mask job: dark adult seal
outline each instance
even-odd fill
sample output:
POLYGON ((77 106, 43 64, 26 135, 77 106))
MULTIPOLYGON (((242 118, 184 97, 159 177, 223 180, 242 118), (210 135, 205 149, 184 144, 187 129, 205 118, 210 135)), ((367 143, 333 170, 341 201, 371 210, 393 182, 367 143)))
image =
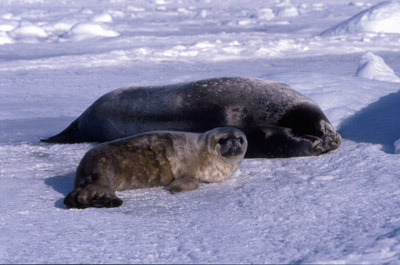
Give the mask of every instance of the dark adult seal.
POLYGON ((69 208, 108 207, 119 207, 123 201, 116 196, 115 191, 160 186, 167 186, 172 193, 187 191, 196 189, 200 183, 220 182, 231 176, 239 166, 247 149, 247 140, 245 134, 236 128, 226 127, 219 127, 201 134, 195 133, 168 131, 158 131, 146 133, 98 145, 87 152, 82 159, 77 169, 74 185, 75 189, 65 197, 64 204, 69 208))
POLYGON ((233 77, 217 78, 186 83, 152 87, 130 87, 117 89, 102 96, 87 109, 62 132, 43 141, 54 143, 72 143, 96 141, 101 142, 108 141, 154 130, 174 130, 194 132, 203 132, 216 127, 231 126, 241 129, 247 136, 249 145, 246 157, 285 157, 319 155, 338 148, 341 142, 341 138, 317 104, 294 90, 287 85, 282 83, 253 78, 233 77))

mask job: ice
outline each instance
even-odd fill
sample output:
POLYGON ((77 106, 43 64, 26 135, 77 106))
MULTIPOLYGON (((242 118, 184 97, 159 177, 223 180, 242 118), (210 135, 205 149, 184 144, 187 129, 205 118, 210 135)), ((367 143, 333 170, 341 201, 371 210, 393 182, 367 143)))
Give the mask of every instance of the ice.
POLYGON ((196 0, 80 1, 21 0, 1 2, 0 19, 0 210, 0 263, 293 263, 398 264, 400 252, 400 181, 399 177, 400 97, 399 85, 400 55, 398 28, 398 2, 333 0, 317 3, 311 0, 247 1, 234 0, 222 1, 196 0), (320 105, 327 117, 343 136, 343 143, 338 150, 320 156, 282 159, 245 159, 238 171, 229 179, 219 184, 205 184, 195 191, 174 195, 161 187, 119 192, 118 196, 124 200, 122 207, 114 209, 67 210, 63 204, 64 196, 72 190, 75 171, 82 156, 97 143, 62 145, 40 143, 40 139, 56 134, 63 129, 100 96, 116 88, 134 85, 162 85, 223 76, 249 76, 285 82, 320 105), (286 6, 288 16, 278 15, 286 6), (329 34, 320 37, 321 32, 330 28, 329 34))
POLYGON ((388 66, 385 62, 382 57, 376 55, 371 52, 367 52, 361 56, 358 67, 355 74, 357 77, 361 77, 375 80, 391 82, 400 82, 400 78, 396 75, 393 69, 388 66))

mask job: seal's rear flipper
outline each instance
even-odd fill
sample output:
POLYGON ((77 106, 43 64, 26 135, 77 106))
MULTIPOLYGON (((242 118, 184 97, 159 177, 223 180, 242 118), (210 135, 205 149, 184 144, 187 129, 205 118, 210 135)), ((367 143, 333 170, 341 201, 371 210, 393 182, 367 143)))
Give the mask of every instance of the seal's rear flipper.
POLYGON ((90 206, 92 207, 101 208, 105 207, 106 208, 111 208, 118 207, 122 205, 123 201, 117 197, 113 198, 105 196, 104 196, 92 200, 90 206))
POLYGON ((83 188, 79 187, 67 195, 63 202, 68 209, 73 208, 84 209, 90 207, 102 208, 105 207, 107 208, 118 207, 122 205, 123 201, 116 196, 114 191, 112 191, 108 186, 102 186, 92 183, 83 188))
POLYGON ((52 143, 76 143, 83 142, 80 135, 79 131, 78 122, 76 119, 75 121, 71 123, 68 127, 58 134, 54 136, 50 137, 46 139, 40 139, 41 142, 52 143))
POLYGON ((81 188, 79 188, 75 190, 74 191, 69 193, 64 200, 64 204, 68 209, 73 208, 78 208, 83 209, 88 207, 88 205, 82 205, 77 203, 76 201, 76 197, 78 193, 83 189, 81 188))

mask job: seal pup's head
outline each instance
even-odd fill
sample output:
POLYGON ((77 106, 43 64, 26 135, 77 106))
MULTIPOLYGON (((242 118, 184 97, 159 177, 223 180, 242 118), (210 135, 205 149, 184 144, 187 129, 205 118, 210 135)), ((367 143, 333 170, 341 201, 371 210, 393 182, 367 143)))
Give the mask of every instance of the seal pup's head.
MULTIPOLYGON (((247 150, 248 143, 245 134, 238 129, 231 127, 218 127, 202 134, 199 138, 199 146, 203 147, 204 152, 200 152, 197 160, 196 177, 200 181, 209 183, 220 182, 228 178, 237 170, 241 163, 247 150)), ((190 170, 194 172, 193 168, 190 170)))
POLYGON ((206 141, 209 154, 215 154, 223 159, 228 160, 236 160, 240 162, 243 158, 246 152, 248 143, 245 134, 240 130, 236 128, 232 127, 219 127, 205 133, 206 135, 206 141))

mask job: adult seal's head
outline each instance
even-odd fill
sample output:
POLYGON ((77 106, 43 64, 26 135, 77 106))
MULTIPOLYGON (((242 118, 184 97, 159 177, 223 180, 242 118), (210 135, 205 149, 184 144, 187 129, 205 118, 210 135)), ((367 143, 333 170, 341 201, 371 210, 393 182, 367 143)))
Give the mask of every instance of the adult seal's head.
POLYGON ((203 182, 207 183, 220 182, 231 176, 239 166, 245 154, 247 147, 247 140, 245 134, 236 128, 224 127, 214 129, 203 134, 171 131, 154 131, 98 145, 87 152, 78 166, 74 183, 75 189, 65 197, 64 204, 69 208, 108 207, 116 207, 122 205, 122 200, 116 196, 115 191, 160 186, 167 186, 170 192, 174 193, 196 189, 203 182))
POLYGON ((43 141, 55 143, 72 143, 90 141, 104 142, 153 130, 174 130, 192 132, 202 132, 218 127, 230 126, 241 129, 246 135, 249 142, 247 157, 285 157, 318 155, 338 148, 341 142, 341 138, 317 104, 308 98, 297 92, 287 85, 282 83, 254 78, 238 77, 226 77, 209 79, 186 83, 152 87, 130 87, 114 90, 102 96, 87 109, 67 128, 57 135, 43 141))

